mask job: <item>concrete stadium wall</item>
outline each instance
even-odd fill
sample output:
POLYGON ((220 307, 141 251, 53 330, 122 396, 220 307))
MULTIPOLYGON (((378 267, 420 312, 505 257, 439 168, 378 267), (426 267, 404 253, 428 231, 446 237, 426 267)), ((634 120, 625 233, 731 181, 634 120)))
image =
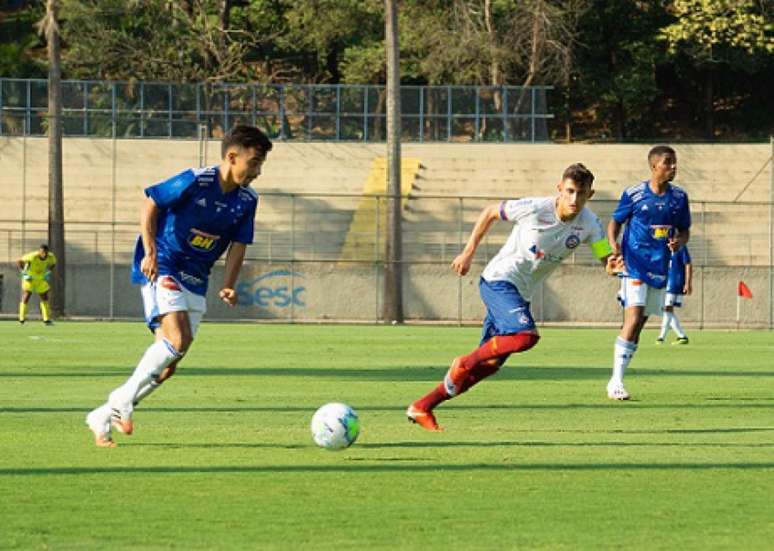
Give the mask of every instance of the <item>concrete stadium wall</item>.
MULTIPOLYGON (((381 271, 369 265, 302 263, 292 265, 251 263, 245 266, 238 284, 240 306, 229 308, 213 298, 222 278, 222 268, 215 267, 209 295, 207 320, 353 321, 376 322, 381 304, 381 271)), ((574 323, 586 325, 617 325, 621 319, 621 311, 615 299, 619 280, 605 275, 601 267, 564 265, 559 268, 533 296, 532 313, 539 323, 574 323)), ((757 299, 742 301, 742 327, 769 327, 768 270, 759 268, 697 268, 694 281, 694 294, 686 298, 680 317, 689 326, 716 327, 734 327, 736 323, 736 287, 739 279, 745 280, 757 299)), ((478 275, 482 267, 474 266, 470 273, 477 275, 459 278, 444 266, 416 265, 406 269, 404 287, 405 315, 410 320, 447 322, 480 323, 485 312, 478 294, 478 275)), ((67 312, 72 316, 143 318, 138 287, 129 284, 129 267, 114 270, 113 306, 110 310, 110 269, 103 265, 77 265, 68 267, 68 281, 78 283, 67 286, 67 312)), ((5 267, 1 272, 4 277, 1 313, 11 316, 17 312, 20 290, 18 277, 12 269, 5 267)), ((33 298, 29 315, 37 316, 37 299, 33 298)))
MULTIPOLYGON (((104 246, 113 226, 124 229, 117 235, 113 315, 133 317, 140 314, 137 292, 128 285, 128 260, 136 231, 142 189, 187 167, 218 162, 220 143, 177 140, 116 140, 69 138, 64 140, 65 207, 68 247, 80 254, 68 256, 68 304, 70 315, 109 316, 110 280, 104 246)), ((403 156, 418 158, 422 165, 414 196, 459 195, 506 197, 551 194, 565 166, 581 160, 596 174, 597 199, 617 200, 623 188, 647 176, 646 155, 650 145, 433 144, 403 144, 403 156)), ((372 265, 336 263, 310 264, 296 262, 292 268, 302 282, 302 305, 286 299, 291 283, 278 274, 271 277, 273 287, 258 283, 251 304, 231 310, 213 303, 209 318, 374 320, 379 309, 380 273, 372 265)), ((277 143, 260 179, 253 184, 260 191, 361 194, 374 158, 386 152, 382 144, 334 143, 277 143)), ((4 138, 0 138, 0 255, 10 262, 44 237, 47 214, 47 140, 40 138, 4 138), (18 227, 27 225, 26 242, 20 240, 18 227)), ((768 200, 770 169, 761 171, 770 155, 771 144, 683 144, 676 146, 679 155, 678 182, 688 190, 694 202, 730 200, 743 190, 743 201, 768 200)), ((532 307, 537 318, 547 322, 616 323, 620 315, 614 301, 615 282, 602 276, 595 266, 565 265, 552 277, 532 307)), ((479 319, 482 313, 474 278, 457 279, 444 265, 417 264, 406 268, 406 313, 409 318, 447 321, 479 319)), ((747 323, 757 326, 769 324, 768 269, 760 268, 709 267, 696 270, 697 295, 687 300, 684 316, 689 323, 709 320, 718 325, 734 324, 736 279, 741 276, 768 298, 744 303, 747 323)), ((454 250, 458 241, 455 202, 425 199, 406 211, 404 228, 409 235, 424 235, 428 218, 434 222, 433 230, 454 250)), ((738 205, 733 217, 708 217, 707 225, 716 224, 718 234, 729 233, 744 241, 750 233, 748 259, 768 250, 766 236, 752 236, 751 231, 766 232, 765 206, 750 217, 752 206, 738 205)), ((347 232, 353 200, 347 198, 350 215, 340 209, 344 200, 323 197, 303 202, 308 212, 323 209, 343 215, 327 219, 326 236, 347 232)), ((266 195, 258 214, 257 229, 269 232, 287 222, 288 199, 266 195)), ((18 280, 12 267, 5 267, 2 313, 14 313, 18 299, 18 280)), ((247 286, 252 278, 281 270, 291 271, 290 264, 252 265, 246 268, 242 281, 247 286)), ((297 221, 300 232, 318 233, 320 221, 311 216, 297 221)), ((468 232, 480 205, 470 200, 464 218, 464 232, 468 232)))

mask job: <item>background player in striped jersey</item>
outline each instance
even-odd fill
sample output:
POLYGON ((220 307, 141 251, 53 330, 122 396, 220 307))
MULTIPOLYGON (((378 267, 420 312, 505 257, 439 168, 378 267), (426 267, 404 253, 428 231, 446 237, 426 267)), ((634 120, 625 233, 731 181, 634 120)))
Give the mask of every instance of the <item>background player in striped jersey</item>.
POLYGON ((651 174, 650 179, 625 189, 608 227, 608 239, 618 259, 622 256, 625 267, 619 294, 624 306, 624 323, 614 346, 614 359, 613 372, 607 386, 607 397, 617 400, 628 400, 630 396, 623 384, 624 373, 636 351, 641 331, 649 315, 660 315, 662 311, 670 254, 682 248, 689 240, 691 220, 687 193, 671 183, 676 174, 677 158, 675 151, 669 146, 655 146, 649 151, 648 158, 651 174), (625 228, 622 241, 619 246, 618 238, 625 223, 625 228))
POLYGON ((221 165, 185 171, 145 190, 146 197, 141 214, 141 234, 137 240, 132 275, 133 283, 140 284, 147 324, 157 338, 146 351, 129 379, 109 395, 107 402, 87 414, 86 420, 99 447, 113 447, 111 424, 120 432, 130 434, 134 431, 132 417, 134 406, 174 372, 174 368, 190 346, 206 308, 205 298, 211 266, 226 250, 225 276, 218 296, 230 306, 236 305, 237 295, 234 289, 248 243, 252 243, 258 195, 248 184, 260 174, 262 165, 272 147, 271 141, 257 127, 237 126, 223 138, 221 165))
POLYGON ((620 268, 614 264, 611 250, 598 217, 584 205, 594 194, 592 187, 594 176, 583 164, 570 165, 563 173, 556 196, 504 201, 485 208, 477 220, 464 250, 453 260, 452 269, 460 276, 468 273, 477 247, 493 223, 498 219, 514 223, 515 227, 503 247, 484 269, 479 283, 481 297, 487 309, 479 347, 471 353, 455 358, 443 382, 425 396, 410 405, 406 414, 410 420, 429 430, 440 430, 432 410, 439 404, 464 392, 477 383, 495 373, 511 354, 528 350, 538 342, 539 336, 530 309, 530 302, 534 289, 568 256, 582 243, 589 243, 595 256, 607 264, 609 274, 620 268))
POLYGON ((38 250, 27 253, 17 260, 17 266, 21 272, 22 286, 22 294, 19 309, 19 323, 25 324, 28 304, 33 292, 39 296, 41 314, 43 322, 47 325, 52 325, 48 296, 50 287, 48 282, 52 271, 56 264, 56 257, 49 249, 48 244, 41 244, 38 250))
POLYGON ((656 343, 662 345, 670 327, 674 330, 678 338, 672 344, 684 345, 690 342, 682 328, 675 309, 682 306, 682 296, 692 294, 692 267, 691 258, 686 245, 671 255, 662 318, 661 331, 656 343))

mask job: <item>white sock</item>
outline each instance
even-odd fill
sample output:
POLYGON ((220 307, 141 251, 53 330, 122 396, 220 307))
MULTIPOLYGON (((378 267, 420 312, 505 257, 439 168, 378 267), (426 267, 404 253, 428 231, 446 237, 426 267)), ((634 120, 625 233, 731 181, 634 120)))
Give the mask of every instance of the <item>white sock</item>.
POLYGON ((676 315, 674 312, 671 317, 671 326, 679 338, 685 338, 686 336, 676 315))
POLYGON ((108 400, 112 408, 118 410, 124 416, 130 416, 133 408, 133 404, 140 390, 150 383, 154 376, 158 376, 168 365, 183 356, 164 338, 156 341, 148 348, 132 374, 126 382, 111 393, 108 400))
POLYGON ((614 360, 613 373, 610 382, 612 384, 617 384, 623 382, 624 373, 630 362, 638 346, 633 342, 627 341, 619 337, 616 338, 614 350, 614 360))
POLYGON ((664 311, 663 313, 661 327, 661 331, 658 338, 662 340, 665 338, 668 332, 671 320, 673 315, 672 312, 664 311))
POLYGON ((110 420, 112 409, 108 403, 104 403, 103 405, 97 407, 88 414, 86 420, 88 425, 102 434, 106 434, 110 432, 110 420))
POLYGON ((134 405, 135 407, 144 399, 149 395, 155 391, 161 384, 154 377, 149 383, 139 390, 137 394, 134 399, 134 405))

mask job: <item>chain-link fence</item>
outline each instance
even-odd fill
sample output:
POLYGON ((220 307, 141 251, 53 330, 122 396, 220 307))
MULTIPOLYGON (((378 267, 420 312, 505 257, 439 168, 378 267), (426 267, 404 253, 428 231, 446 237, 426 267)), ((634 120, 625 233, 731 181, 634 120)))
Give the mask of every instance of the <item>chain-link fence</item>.
MULTIPOLYGON (((262 197, 262 205, 256 224, 255 243, 250 246, 239 284, 240 308, 229 310, 211 301, 209 319, 247 318, 288 320, 375 321, 380 318, 383 284, 386 196, 374 195, 266 193, 262 197)), ((692 206, 693 224, 689 246, 694 268, 693 295, 686 300, 683 321, 703 327, 755 326, 772 328, 772 203, 746 203, 694 202, 692 206), (743 303, 737 320, 736 285, 740 279, 753 289, 754 299, 743 303)), ((403 239, 404 303, 408 319, 459 323, 480 319, 483 313, 476 289, 477 274, 502 246, 512 228, 507 222, 496 223, 478 248, 470 277, 458 278, 448 266, 461 249, 480 210, 500 198, 476 197, 419 196, 404 200, 403 239)), ((137 230, 135 211, 123 212, 113 223, 69 220, 66 227, 68 272, 67 313, 72 316, 123 317, 140 316, 139 295, 127 281, 137 230)), ((586 247, 579 247, 533 297, 533 311, 540 322, 617 323, 621 318, 615 302, 616 280, 608 277, 586 247)), ((6 268, 2 313, 13 314, 19 297, 12 262, 47 238, 44 220, 0 221, 0 260, 6 268)), ((589 205, 606 224, 617 203, 594 200, 589 205)), ((223 264, 216 267, 212 285, 219 284, 223 264)))
MULTIPOLYGON (((190 138, 219 137, 236 123, 245 123, 264 128, 272 138, 293 141, 384 141, 386 136, 386 90, 384 86, 352 85, 279 85, 259 84, 63 81, 63 127, 65 136, 156 138, 190 138)), ((550 87, 418 86, 401 86, 403 141, 547 142, 547 120, 554 116, 548 112, 546 94, 550 87)), ((0 135, 46 135, 49 84, 43 79, 4 79, 0 80, 0 135)))

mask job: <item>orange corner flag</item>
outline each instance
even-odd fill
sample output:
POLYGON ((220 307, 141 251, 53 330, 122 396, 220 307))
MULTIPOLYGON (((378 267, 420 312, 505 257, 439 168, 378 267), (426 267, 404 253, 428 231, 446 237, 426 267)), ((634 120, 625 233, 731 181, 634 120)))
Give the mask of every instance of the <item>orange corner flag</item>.
POLYGON ((752 299, 753 295, 749 288, 744 282, 740 280, 738 284, 738 296, 743 298, 752 299))

